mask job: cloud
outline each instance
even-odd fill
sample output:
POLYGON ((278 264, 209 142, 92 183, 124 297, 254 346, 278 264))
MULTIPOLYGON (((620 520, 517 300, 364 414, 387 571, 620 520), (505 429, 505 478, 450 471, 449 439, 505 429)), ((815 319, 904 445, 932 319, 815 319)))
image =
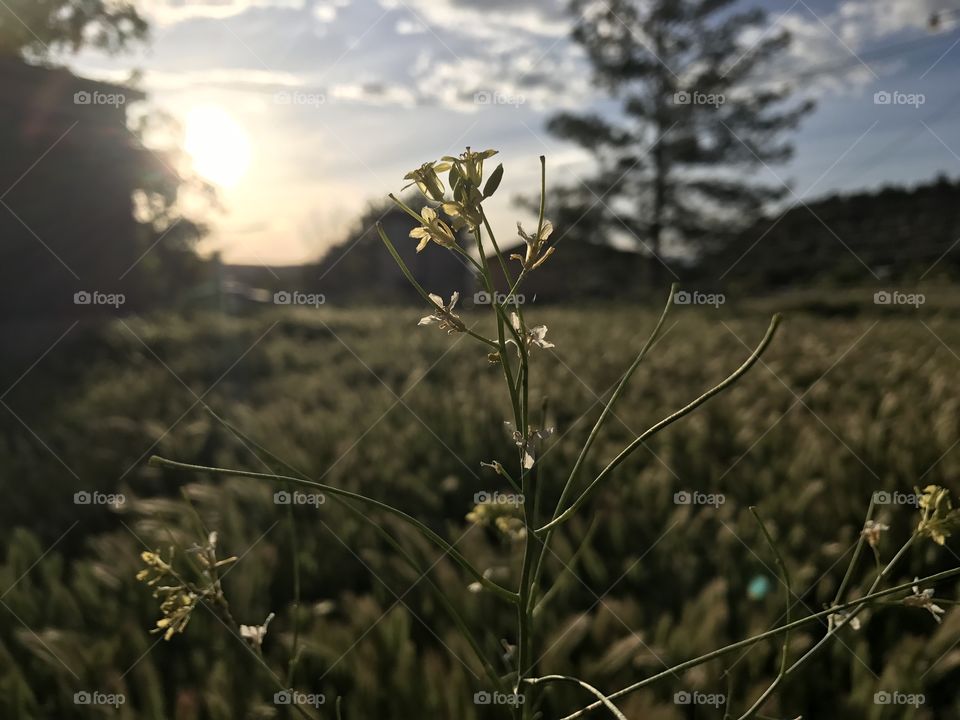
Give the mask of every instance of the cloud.
POLYGON ((564 0, 486 0, 479 2, 472 0, 380 0, 380 4, 387 9, 406 9, 417 21, 444 31, 452 31, 464 36, 488 39, 518 31, 533 35, 556 38, 563 38, 569 33, 570 23, 564 0))
POLYGON ((450 60, 422 62, 417 69, 417 87, 422 96, 447 107, 461 111, 473 112, 486 106, 527 107, 535 111, 552 110, 583 105, 596 99, 591 85, 589 68, 572 52, 550 52, 543 54, 538 46, 514 46, 508 51, 493 53, 489 56, 458 58, 450 60))
POLYGON ((418 21, 404 18, 397 21, 395 28, 398 35, 412 35, 427 33, 427 27, 418 21))
MULTIPOLYGON (((748 46, 777 29, 784 29, 790 33, 792 41, 787 51, 770 66, 767 76, 770 80, 788 82, 800 77, 806 90, 815 95, 840 95, 859 90, 876 82, 879 76, 886 75, 907 64, 907 59, 894 57, 871 59, 870 52, 879 46, 911 38, 921 38, 930 33, 930 16, 942 8, 942 0, 846 0, 827 13, 817 13, 806 3, 797 4, 785 16, 771 16, 772 25, 764 31, 756 31, 744 38, 748 46)), ((945 16, 941 21, 939 31, 948 30, 955 26, 955 20, 945 16)))
MULTIPOLYGON (((144 13, 155 22, 155 47, 136 62, 144 68, 144 85, 161 105, 179 113, 200 102, 220 103, 245 124, 257 142, 257 171, 251 174, 249 193, 233 202, 231 223, 252 228, 237 244, 292 261, 303 257, 302 228, 305 215, 316 212, 342 219, 359 209, 366 197, 396 189, 403 172, 441 149, 452 152, 466 144, 500 147, 514 161, 500 201, 505 209, 514 181, 517 193, 537 184, 538 165, 518 161, 547 150, 555 171, 569 154, 578 174, 590 164, 581 152, 545 134, 542 123, 551 112, 565 108, 609 110, 582 50, 568 37, 573 21, 562 0, 143 0, 144 13), (276 93, 289 93, 291 103, 276 103, 276 93), (281 239, 290 246, 278 250, 281 239)), ((929 13, 948 0, 832 0, 824 11, 827 0, 805 0, 783 17, 771 10, 768 21, 792 33, 794 44, 766 70, 765 78, 783 80, 826 67, 842 68, 813 78, 806 91, 821 96, 828 115, 840 99, 876 81, 854 55, 925 34, 929 13)), ((127 77, 129 58, 100 58, 83 66, 91 75, 127 77)), ((816 167, 825 154, 822 137, 798 140, 799 156, 816 167)), ((895 63, 915 62, 915 56, 874 60, 867 59, 876 74, 885 76, 895 63)), ((324 223, 325 240, 340 230, 324 223)), ((744 40, 759 41, 759 33, 744 40)))
MULTIPOLYGON (((931 16, 945 9, 943 0, 848 0, 840 5, 834 19, 839 21, 840 29, 838 33, 849 45, 860 46, 872 40, 911 30, 928 30, 931 16)), ((956 21, 952 19, 945 19, 942 27, 952 27, 956 21)))
POLYGON ((175 24, 193 18, 206 18, 225 19, 256 8, 300 10, 313 0, 144 0, 137 8, 151 21, 157 25, 164 26, 175 24))

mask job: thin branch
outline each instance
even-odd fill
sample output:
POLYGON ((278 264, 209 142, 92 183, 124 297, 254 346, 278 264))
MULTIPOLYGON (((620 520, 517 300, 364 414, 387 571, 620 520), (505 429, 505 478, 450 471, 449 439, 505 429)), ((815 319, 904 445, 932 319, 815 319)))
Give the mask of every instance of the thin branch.
POLYGON ((599 699, 599 702, 610 711, 612 715, 620 720, 628 720, 621 711, 601 692, 594 687, 583 681, 573 677, 558 675, 548 675, 537 678, 529 678, 524 680, 524 682, 534 685, 551 682, 566 682, 578 685, 586 690, 599 699))
MULTIPOLYGON (((776 562, 781 572, 781 578, 785 588, 786 616, 786 624, 790 625, 793 592, 787 567, 777 546, 755 507, 751 506, 750 511, 756 519, 767 542, 774 554, 776 562)), ((740 716, 739 720, 748 720, 756 715, 756 714, 767 700, 776 690, 786 676, 790 632, 786 631, 783 636, 780 663, 777 675, 767 688, 750 707, 740 716)))
POLYGON ((238 476, 300 484, 336 495, 358 501, 382 510, 402 519, 417 529, 425 537, 443 550, 459 565, 486 588, 512 603, 518 603, 518 595, 494 582, 475 569, 469 561, 449 543, 422 522, 400 510, 380 501, 356 493, 332 486, 295 477, 248 471, 213 467, 177 462, 154 455, 148 460, 151 466, 164 467, 195 472, 208 472, 214 474, 238 476))
MULTIPOLYGON (((682 662, 656 674, 606 696, 612 700, 625 696, 665 678, 738 650, 777 636, 834 614, 851 608, 864 607, 875 600, 902 592, 911 595, 913 586, 921 587, 952 578, 960 575, 960 567, 958 567, 883 590, 870 593, 858 599, 837 605, 759 634, 736 642, 695 658, 682 662)), ((602 703, 596 702, 560 720, 573 720, 601 707, 602 703)))
POLYGON ((600 484, 624 461, 649 438, 691 412, 739 380, 759 359, 771 342, 781 321, 781 314, 775 314, 772 319, 766 333, 758 346, 739 368, 721 382, 684 407, 662 420, 640 435, 606 466, 569 508, 549 523, 537 530, 537 534, 545 532, 567 521, 581 507, 600 484))

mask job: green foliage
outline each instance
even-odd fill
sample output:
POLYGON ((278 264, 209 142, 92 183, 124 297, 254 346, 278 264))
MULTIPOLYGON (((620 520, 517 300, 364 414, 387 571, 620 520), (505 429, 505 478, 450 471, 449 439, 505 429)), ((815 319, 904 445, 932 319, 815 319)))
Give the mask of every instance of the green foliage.
MULTIPOLYGON (((182 483, 207 526, 218 529, 223 553, 241 558, 223 580, 236 620, 252 625, 277 612, 264 643, 265 662, 283 679, 292 640, 292 536, 284 507, 272 504, 274 488, 243 478, 197 478, 144 466, 148 450, 205 464, 263 469, 254 452, 273 469, 368 494, 408 510, 457 543, 469 560, 509 587, 517 582, 503 560, 520 549, 492 530, 472 528, 465 520, 478 490, 510 492, 504 480, 479 463, 505 457, 511 438, 488 420, 507 415, 498 368, 477 361, 475 350, 439 332, 410 332, 420 314, 406 311, 345 311, 326 308, 231 320, 215 315, 127 320, 47 358, 4 399, 82 479, 78 481, 10 415, 4 415, 1 589, 0 658, 0 717, 102 717, 102 711, 72 704, 73 692, 95 688, 128 694, 118 717, 194 719, 279 716, 272 678, 212 614, 202 609, 184 634, 156 644, 157 603, 136 579, 142 550, 202 542, 177 492, 182 483), (119 512, 71 503, 78 488, 125 492, 129 501, 119 512), (242 441, 204 410, 177 377, 200 396, 265 333, 264 337, 203 399, 241 434, 242 441), (78 524, 44 556, 76 518, 78 524)), ((633 455, 581 517, 559 530, 545 573, 549 580, 580 550, 574 568, 538 619, 543 671, 579 675, 605 691, 615 689, 672 664, 773 626, 784 612, 780 592, 752 599, 747 588, 758 575, 777 585, 777 568, 748 506, 758 504, 789 568, 800 614, 820 610, 833 599, 872 493, 935 483, 955 489, 960 457, 948 452, 957 437, 956 358, 915 319, 871 316, 825 319, 797 313, 754 375, 633 455), (697 489, 726 495, 721 507, 672 504, 674 492, 697 489), (596 525, 584 547, 590 515, 596 525)), ((298 689, 327 694, 323 717, 331 716, 333 698, 344 696, 344 718, 496 717, 471 697, 486 686, 470 651, 430 592, 379 534, 329 501, 320 507, 295 507, 302 586, 298 689)), ((860 631, 842 630, 841 640, 813 661, 800 681, 786 684, 765 715, 893 718, 904 708, 874 705, 873 693, 895 688, 927 695, 917 718, 957 715, 956 614, 938 624, 923 610, 889 606, 871 611, 860 631)), ((608 309, 538 311, 560 349, 541 355, 532 393, 551 396, 550 422, 560 429, 541 454, 545 476, 560 482, 600 408, 581 414, 616 382, 656 318, 651 311, 608 309)), ((744 308, 726 311, 678 309, 664 338, 644 362, 584 469, 589 477, 666 408, 686 402, 741 361, 764 314, 744 308)), ((682 718, 671 697, 679 689, 726 692, 723 670, 732 664, 737 694, 755 697, 776 672, 780 649, 772 640, 667 680, 617 703, 627 717, 682 718)), ((491 595, 468 592, 468 580, 446 559, 429 576, 452 597, 495 658, 515 619, 491 595)), ((920 521, 916 509, 890 505, 878 513, 891 527, 878 547, 884 561, 920 521)), ((949 559, 930 541, 916 544, 890 582, 906 582, 949 559)), ((546 694, 547 718, 578 708, 591 698, 574 686, 554 685, 546 694)), ((442 553, 383 515, 375 515, 426 566, 442 553)), ((954 316, 933 310, 927 325, 950 347, 960 347, 954 316)), ((790 634, 794 656, 821 637, 825 628, 814 624, 790 634)), ((874 562, 866 552, 854 588, 874 562)), ((952 597, 948 582, 936 594, 952 597)))
POLYGON ((31 57, 46 57, 55 52, 64 51, 75 53, 88 46, 115 53, 125 50, 131 43, 144 40, 148 27, 146 21, 137 11, 133 2, 126 0, 7 0, 0 8, 0 54, 21 54, 31 57))
POLYGON ((791 42, 787 30, 767 31, 767 15, 760 9, 735 8, 732 0, 655 0, 651 2, 571 0, 569 4, 574 23, 573 39, 585 50, 596 81, 620 107, 619 117, 602 116, 595 112, 560 112, 547 125, 552 133, 581 145, 596 157, 599 172, 581 187, 576 183, 556 192, 557 224, 588 239, 603 231, 624 235, 654 257, 683 246, 701 248, 750 225, 769 202, 785 195, 785 188, 748 180, 758 169, 788 160, 793 147, 783 138, 813 106, 810 102, 791 102, 792 84, 761 81, 759 70, 771 67, 791 42))

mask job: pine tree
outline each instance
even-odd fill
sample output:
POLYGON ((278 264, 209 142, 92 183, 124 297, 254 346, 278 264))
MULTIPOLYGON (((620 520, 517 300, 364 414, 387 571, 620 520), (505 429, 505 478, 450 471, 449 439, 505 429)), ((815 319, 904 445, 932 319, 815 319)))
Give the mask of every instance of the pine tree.
POLYGON ((111 53, 118 53, 127 49, 130 44, 145 40, 149 26, 131 0, 6 0, 0 3, 0 56, 15 55, 35 60, 48 58, 59 53, 76 53, 88 47, 101 49, 111 53))
POLYGON ((792 90, 788 83, 762 82, 760 74, 791 42, 787 32, 769 28, 763 10, 736 11, 731 0, 571 0, 571 10, 577 19, 572 36, 585 50, 598 83, 621 105, 619 113, 560 113, 549 120, 549 131, 582 146, 596 157, 599 172, 588 183, 559 190, 554 207, 560 204, 567 226, 579 235, 600 231, 630 234, 638 249, 660 257, 662 252, 703 248, 755 220, 765 204, 782 196, 785 187, 753 181, 752 176, 765 165, 780 163, 791 157, 792 145, 782 137, 813 107, 810 101, 790 102, 792 90))

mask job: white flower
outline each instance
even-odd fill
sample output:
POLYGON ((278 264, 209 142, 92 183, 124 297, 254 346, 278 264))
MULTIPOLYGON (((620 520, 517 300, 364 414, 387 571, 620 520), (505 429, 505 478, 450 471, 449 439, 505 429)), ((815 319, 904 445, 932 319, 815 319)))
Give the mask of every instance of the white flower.
POLYGON ((543 349, 552 348, 556 346, 545 339, 548 328, 544 325, 538 325, 528 331, 528 344, 532 346, 534 345, 543 349))
MULTIPOLYGON (((526 346, 528 350, 534 346, 544 349, 555 348, 554 344, 546 340, 546 335, 549 329, 544 325, 539 325, 527 330, 524 337, 526 346)), ((516 312, 512 312, 510 318, 510 322, 517 334, 523 333, 522 326, 519 316, 516 312)), ((511 339, 506 344, 518 345, 515 341, 511 339)))
POLYGON ((262 625, 253 626, 245 625, 240 625, 240 633, 241 637, 251 642, 255 646, 260 648, 267 632, 267 628, 269 624, 276 615, 271 612, 267 617, 262 625))
POLYGON ((517 223, 518 233, 527 245, 526 255, 512 254, 510 259, 516 259, 522 263, 524 272, 530 271, 542 265, 556 248, 551 247, 541 254, 547 240, 554 230, 552 223, 545 219, 539 232, 533 235, 526 233, 519 222, 517 223))
POLYGON ((433 208, 425 206, 420 213, 422 225, 414 228, 409 232, 409 236, 420 241, 416 249, 419 254, 432 240, 443 247, 452 247, 455 243, 455 238, 451 229, 444 221, 440 219, 433 208))
POLYGON ((875 549, 878 546, 881 534, 885 531, 889 530, 889 526, 881 522, 872 520, 868 520, 862 529, 861 534, 871 547, 875 549))
POLYGON ((555 433, 556 428, 545 428, 537 430, 529 429, 527 436, 513 428, 513 424, 508 421, 504 421, 505 426, 511 430, 513 439, 518 448, 522 450, 522 465, 525 470, 532 469, 536 461, 536 453, 541 442, 546 440, 555 433))
POLYGON ((848 618, 849 614, 845 612, 837 612, 828 616, 828 630, 832 631, 842 623, 856 631, 860 629, 861 625, 860 620, 856 617, 848 618))
MULTIPOLYGON (((928 610, 932 615, 938 624, 942 622, 941 616, 945 614, 945 610, 933 602, 934 589, 930 588, 920 591, 919 586, 915 584, 912 588, 914 594, 903 599, 904 606, 922 608, 928 610)), ((914 583, 919 582, 916 577, 914 583)))
POLYGON ((455 332, 463 332, 467 329, 460 318, 453 311, 459 299, 459 292, 454 292, 451 297, 449 304, 445 305, 442 298, 436 294, 430 293, 429 297, 435 308, 434 314, 421 318, 418 324, 422 326, 434 324, 438 324, 439 328, 443 330, 447 330, 448 334, 455 332))

